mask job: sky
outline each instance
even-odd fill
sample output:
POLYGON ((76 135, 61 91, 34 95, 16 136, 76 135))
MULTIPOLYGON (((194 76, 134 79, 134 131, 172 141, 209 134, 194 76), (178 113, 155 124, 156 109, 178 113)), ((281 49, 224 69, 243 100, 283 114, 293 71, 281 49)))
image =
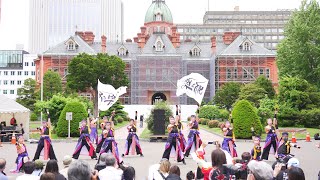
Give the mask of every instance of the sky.
MULTIPOLYGON (((2 11, 0 25, 0 49, 15 49, 17 44, 24 44, 26 50, 28 47, 28 33, 29 11, 28 7, 29 5, 29 0, 2 0, 2 11)), ((241 10, 256 10, 254 11, 265 10, 290 9, 298 9, 302 0, 209 0, 209 10, 220 11, 232 11, 235 6, 239 6, 241 10)), ((203 15, 208 9, 208 0, 165 0, 172 13, 174 23, 202 23, 203 15)), ((140 31, 140 27, 143 26, 145 13, 153 0, 122 0, 124 4, 124 39, 131 38, 131 39, 140 31)))

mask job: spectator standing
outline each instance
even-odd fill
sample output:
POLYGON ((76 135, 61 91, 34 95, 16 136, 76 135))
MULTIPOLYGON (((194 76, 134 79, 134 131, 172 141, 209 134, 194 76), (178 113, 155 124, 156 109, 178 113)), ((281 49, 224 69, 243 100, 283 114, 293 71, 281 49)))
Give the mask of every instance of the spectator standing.
POLYGON ((135 178, 135 169, 133 167, 129 166, 130 167, 125 168, 123 172, 123 175, 122 180, 134 180, 135 178))
POLYGON ((4 170, 6 166, 6 160, 2 158, 0 158, 0 179, 3 180, 8 180, 8 178, 4 172, 4 170))
POLYGON ((107 153, 102 153, 100 156, 100 158, 96 165, 95 164, 95 169, 99 171, 105 168, 106 168, 106 163, 107 153))
POLYGON ((169 174, 166 179, 167 180, 181 180, 180 175, 180 168, 178 166, 174 165, 175 166, 170 167, 169 174))
POLYGON ((45 173, 49 173, 49 172, 54 174, 55 176, 55 180, 66 180, 66 179, 63 175, 59 173, 59 168, 56 160, 49 160, 47 163, 45 171, 45 173))
POLYGON ((81 160, 77 160, 77 161, 72 162, 70 166, 69 165, 68 174, 68 180, 97 180, 98 174, 98 172, 97 171, 91 172, 90 166, 89 163, 81 160))
POLYGON ((22 175, 17 177, 16 180, 38 180, 41 178, 38 176, 32 175, 32 174, 35 169, 35 163, 30 161, 25 163, 24 164, 23 169, 25 173, 25 174, 22 175))
POLYGON ((103 169, 99 171, 99 178, 102 180, 106 179, 111 180, 121 180, 122 178, 123 171, 117 168, 117 162, 115 157, 111 153, 107 153, 106 156, 106 168, 103 169))
POLYGON ((72 160, 71 156, 67 155, 65 157, 64 155, 63 161, 64 169, 63 169, 59 171, 61 175, 62 174, 67 180, 68 176, 68 172, 69 166, 72 162, 72 160))

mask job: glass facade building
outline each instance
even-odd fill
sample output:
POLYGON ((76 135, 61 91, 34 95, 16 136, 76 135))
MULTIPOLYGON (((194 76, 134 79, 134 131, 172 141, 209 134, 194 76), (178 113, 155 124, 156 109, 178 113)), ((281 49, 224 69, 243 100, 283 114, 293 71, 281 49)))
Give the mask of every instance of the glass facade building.
POLYGON ((25 54, 29 54, 25 51, 15 50, 0 50, 0 69, 22 69, 23 67, 23 55, 25 54))

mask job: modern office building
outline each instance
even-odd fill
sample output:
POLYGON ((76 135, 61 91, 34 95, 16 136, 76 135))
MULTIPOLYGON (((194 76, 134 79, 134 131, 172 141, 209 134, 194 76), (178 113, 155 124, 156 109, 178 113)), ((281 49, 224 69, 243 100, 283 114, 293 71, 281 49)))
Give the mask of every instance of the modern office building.
POLYGON ((122 42, 123 38, 123 4, 121 0, 30 0, 29 38, 29 53, 41 53, 46 50, 51 48, 62 41, 74 34, 75 31, 89 31, 94 32, 97 37, 104 35, 108 36, 107 42, 122 42))
POLYGON ((284 37, 284 31, 285 25, 288 21, 291 15, 292 11, 290 10, 262 11, 240 11, 237 6, 234 11, 210 11, 206 12, 203 18, 203 24, 177 24, 178 32, 180 33, 182 41, 201 41, 199 42, 209 41, 212 35, 216 36, 218 42, 223 42, 223 33, 227 31, 236 32, 241 32, 243 36, 245 36, 249 38, 268 49, 275 50, 277 45, 284 37))
POLYGON ((0 22, 1 24, 1 20, 2 8, 2 2, 1 1, 3 0, 0 0, 0 22))
MULTIPOLYGON (((176 86, 177 80, 191 73, 200 73, 209 80, 209 84, 204 94, 204 101, 208 102, 215 95, 215 91, 223 84, 227 82, 231 82, 248 83, 254 81, 259 75, 264 75, 271 80, 274 86, 278 86, 278 77, 275 57, 275 53, 259 45, 249 38, 243 35, 239 32, 224 32, 222 42, 218 42, 216 37, 212 36, 209 42, 188 42, 180 41, 180 34, 174 24, 171 12, 164 0, 153 0, 145 16, 145 21, 139 32, 132 42, 132 40, 126 40, 126 42, 111 43, 106 42, 107 36, 101 36, 100 42, 94 42, 95 35, 91 32, 77 32, 54 47, 48 50, 43 53, 43 73, 49 70, 52 70, 59 73, 65 83, 68 70, 68 64, 72 58, 80 53, 84 53, 95 55, 98 53, 106 53, 120 57, 126 63, 126 67, 125 71, 128 76, 130 83, 126 93, 120 99, 123 104, 152 104, 156 101, 160 100, 164 100, 168 101, 172 104, 197 104, 194 100, 185 95, 180 97, 176 96, 176 86)), ((41 84, 40 74, 42 56, 35 60, 36 66, 36 81, 41 84)), ((81 93, 87 97, 91 96, 90 92, 81 93)))
POLYGON ((35 55, 29 54, 28 52, 21 50, 0 50, 0 94, 2 94, 12 99, 16 99, 17 95, 17 92, 18 88, 22 87, 25 79, 31 78, 35 79, 35 65, 34 60, 38 57, 35 55))

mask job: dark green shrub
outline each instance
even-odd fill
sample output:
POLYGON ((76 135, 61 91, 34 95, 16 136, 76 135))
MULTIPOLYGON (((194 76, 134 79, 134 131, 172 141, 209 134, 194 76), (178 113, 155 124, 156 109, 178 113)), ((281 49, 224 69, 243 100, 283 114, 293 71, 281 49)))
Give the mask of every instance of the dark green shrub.
POLYGON ((79 129, 78 131, 79 126, 79 122, 80 122, 87 117, 87 112, 83 104, 83 103, 76 101, 70 101, 72 102, 68 102, 61 112, 58 123, 57 122, 56 132, 59 137, 67 137, 68 135, 68 122, 66 119, 66 112, 72 112, 72 119, 70 123, 70 136, 75 137, 79 136, 79 129))
POLYGON ((150 131, 153 132, 154 128, 154 117, 153 119, 154 114, 154 110, 156 109, 160 109, 165 110, 165 127, 167 127, 169 123, 169 117, 173 115, 172 111, 170 107, 167 103, 168 102, 162 101, 158 102, 157 102, 152 109, 150 114, 149 117, 147 117, 146 121, 148 125, 149 126, 147 126, 150 131))
MULTIPOLYGON (((198 124, 202 124, 204 122, 202 122, 204 118, 199 118, 198 120, 198 124)), ((190 121, 189 119, 188 121, 190 121)))
POLYGON ((123 122, 123 118, 120 116, 118 116, 116 120, 117 120, 118 123, 122 123, 123 122))
POLYGON ((209 128, 217 128, 219 124, 219 121, 217 120, 210 120, 207 124, 209 128))
POLYGON ((306 127, 311 127, 318 128, 320 124, 320 109, 314 109, 310 110, 305 110, 301 111, 301 119, 299 123, 300 124, 304 125, 306 127))
POLYGON ((199 118, 214 119, 218 117, 219 117, 219 111, 218 107, 217 107, 213 105, 207 105, 200 107, 200 109, 199 118))
POLYGON ((262 130, 262 126, 258 116, 256 110, 251 104, 249 101, 245 100, 239 100, 241 101, 237 101, 233 109, 232 114, 234 130, 235 137, 238 138, 242 139, 251 138, 252 134, 251 129, 253 126, 255 130, 258 135, 261 135, 262 130))
MULTIPOLYGON (((112 105, 107 111, 101 111, 100 113, 100 117, 104 117, 105 116, 110 117, 112 112, 115 111, 115 118, 115 122, 118 117, 121 117, 123 121, 124 120, 128 117, 128 113, 123 110, 124 107, 122 105, 120 101, 118 101, 112 105)), ((113 123, 115 123, 115 126, 118 122, 118 121, 113 123)), ((132 118, 134 118, 133 116, 132 118)))
POLYGON ((33 121, 37 121, 38 119, 37 115, 33 112, 30 116, 30 120, 33 121))

